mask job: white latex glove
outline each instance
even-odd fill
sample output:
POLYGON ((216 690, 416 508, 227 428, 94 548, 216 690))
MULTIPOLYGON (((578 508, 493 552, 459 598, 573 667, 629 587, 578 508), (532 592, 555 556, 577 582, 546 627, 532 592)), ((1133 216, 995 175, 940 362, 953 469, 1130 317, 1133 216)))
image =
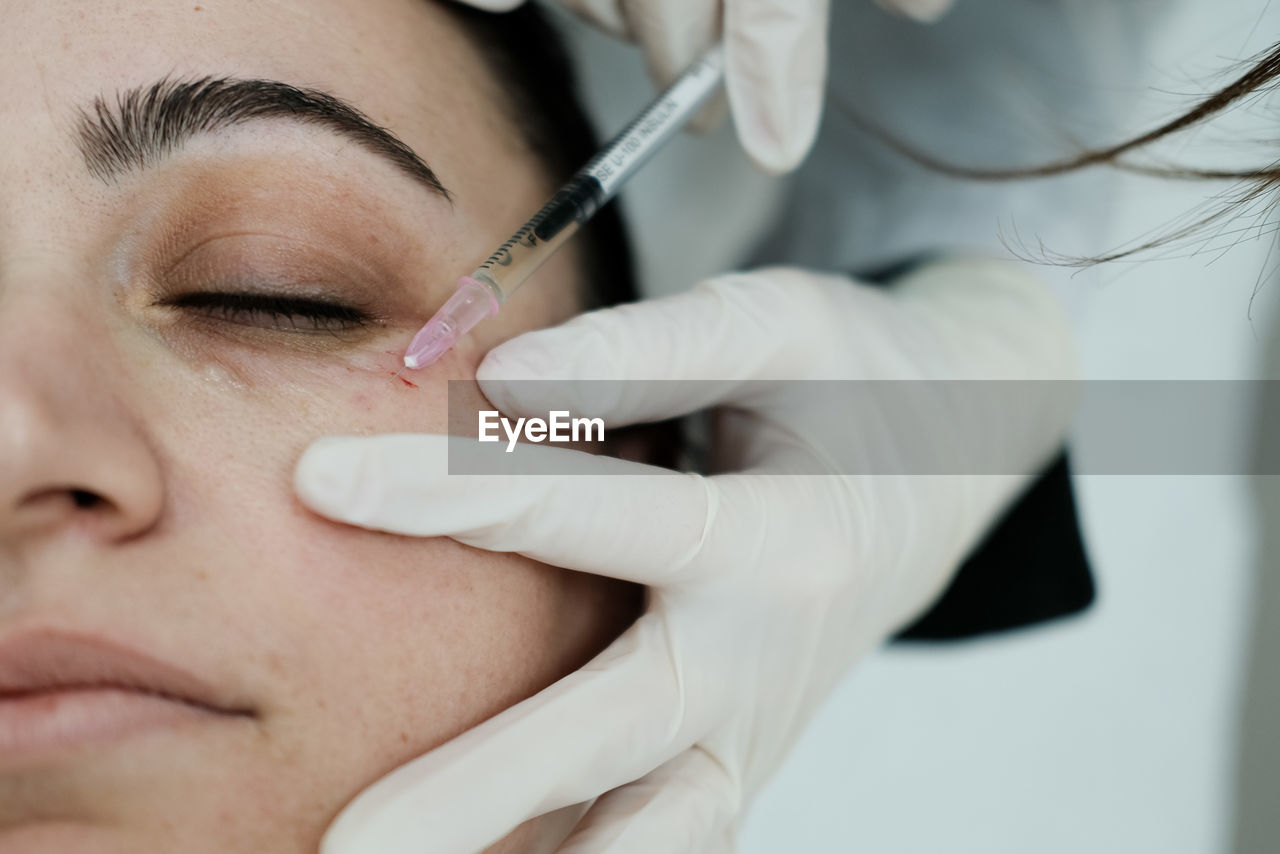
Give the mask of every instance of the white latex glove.
MULTIPOLYGON (((719 37, 724 40, 724 82, 741 146, 760 168, 773 173, 791 172, 806 157, 817 133, 827 75, 827 16, 829 0, 558 0, 563 6, 612 35, 638 42, 658 87, 667 86, 719 37)), ((876 0, 885 10, 929 23, 950 9, 953 0, 876 0)), ((526 0, 456 0, 495 13, 514 9, 526 0)))
MULTIPOLYGON (((762 169, 777 173, 791 170, 801 162, 814 141, 822 108, 827 64, 827 20, 829 0, 558 0, 564 6, 612 35, 638 42, 645 54, 651 73, 660 87, 668 84, 718 38, 724 39, 726 88, 737 131, 745 151, 762 169)), ((932 21, 945 12, 953 0, 875 0, 880 6, 922 21, 932 21)), ((457 0, 471 6, 492 11, 506 11, 520 5, 525 0, 457 0)))
MULTIPOLYGON (((821 114, 827 65, 827 19, 829 0, 558 0, 562 5, 610 34, 637 42, 645 55, 651 74, 660 88, 667 85, 722 35, 725 47, 725 86, 740 141, 748 156, 764 170, 778 174, 797 167, 812 146, 821 114)), ((525 0, 460 0, 468 5, 495 11, 513 9, 525 0)))
MULTIPOLYGON (((674 297, 589 313, 553 329, 529 333, 493 349, 478 371, 484 392, 505 412, 547 415, 546 403, 526 396, 533 384, 503 382, 529 378, 716 379, 707 383, 625 383, 607 409, 610 426, 669 417, 716 404, 735 408, 732 439, 724 443, 741 470, 716 476, 653 474, 653 468, 543 445, 520 446, 536 460, 568 461, 605 475, 445 475, 445 436, 417 435, 321 439, 307 450, 296 471, 297 492, 309 507, 336 520, 416 536, 448 536, 478 548, 521 553, 546 563, 649 585, 647 611, 621 638, 584 668, 377 782, 341 813, 323 841, 325 854, 467 854, 480 850, 532 816, 599 797, 561 850, 575 854, 693 854, 732 850, 732 825, 746 801, 780 761, 821 700, 858 656, 924 609, 997 514, 1061 444, 1069 420, 1075 386, 1060 382, 1017 383, 1015 395, 976 390, 1003 384, 947 384, 879 407, 867 398, 796 394, 805 383, 752 383, 786 378, 927 379, 1030 379, 1071 377, 1074 368, 1067 324, 1046 288, 1003 262, 956 260, 921 268, 885 292, 838 277, 779 269, 716 278, 674 297), (803 475, 793 471, 913 468, 929 456, 1008 475, 803 475)), ((925 383, 880 384, 918 391, 925 383)))

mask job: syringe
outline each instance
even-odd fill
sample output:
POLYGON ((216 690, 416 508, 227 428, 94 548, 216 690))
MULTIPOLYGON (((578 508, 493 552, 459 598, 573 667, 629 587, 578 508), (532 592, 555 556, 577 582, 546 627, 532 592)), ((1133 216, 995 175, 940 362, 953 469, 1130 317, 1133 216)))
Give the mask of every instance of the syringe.
POLYGON ((659 148, 691 118, 717 87, 724 73, 721 48, 713 47, 638 115, 531 218, 469 276, 461 277, 454 294, 415 336, 404 356, 404 367, 411 369, 426 367, 436 361, 481 320, 498 312, 500 305, 583 224, 590 219, 659 148))

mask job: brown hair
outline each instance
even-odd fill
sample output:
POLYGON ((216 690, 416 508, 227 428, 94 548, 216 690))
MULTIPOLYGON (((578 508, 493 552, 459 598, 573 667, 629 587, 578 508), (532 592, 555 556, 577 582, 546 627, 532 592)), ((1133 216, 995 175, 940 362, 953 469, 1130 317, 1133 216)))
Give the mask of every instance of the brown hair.
POLYGON ((1064 159, 1027 167, 999 168, 971 167, 945 161, 904 141, 845 106, 840 110, 864 131, 925 168, 952 177, 985 181, 1022 180, 1054 176, 1092 166, 1106 166, 1154 176, 1184 179, 1240 180, 1240 186, 1211 212, 1188 223, 1171 227, 1158 236, 1142 243, 1088 258, 1054 257, 1052 263, 1080 266, 1102 263, 1178 242, 1236 213, 1280 186, 1280 159, 1259 167, 1234 170, 1209 169, 1186 166, 1153 166, 1128 159, 1128 155, 1141 150, 1158 140, 1175 135, 1202 124, 1252 95, 1280 82, 1280 42, 1248 60, 1245 71, 1225 85, 1198 100, 1193 106, 1169 121, 1110 146, 1088 150, 1064 159))

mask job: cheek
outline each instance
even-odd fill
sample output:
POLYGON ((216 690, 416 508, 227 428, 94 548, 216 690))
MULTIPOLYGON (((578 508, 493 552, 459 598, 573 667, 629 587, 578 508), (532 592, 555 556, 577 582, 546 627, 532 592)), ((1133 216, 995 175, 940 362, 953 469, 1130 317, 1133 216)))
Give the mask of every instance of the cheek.
MULTIPOLYGON (((243 370, 235 382, 211 375, 190 379, 152 423, 173 444, 165 450, 171 487, 169 521, 186 554, 204 554, 222 619, 243 634, 242 650, 234 651, 254 672, 278 754, 300 767, 327 769, 313 776, 315 785, 349 795, 387 770, 530 694, 581 662, 597 647, 594 626, 561 627, 565 616, 595 582, 515 556, 479 552, 447 539, 411 539, 338 524, 309 513, 294 497, 291 485, 294 462, 309 443, 322 435, 402 431, 444 431, 447 390, 441 375, 466 372, 459 355, 428 371, 417 389, 348 371, 342 366, 317 364, 277 382, 269 394, 261 380, 243 370)), ((483 400, 473 383, 462 397, 483 400)))
POLYGON ((539 690, 579 664, 598 647, 589 633, 560 630, 577 599, 569 574, 514 556, 478 552, 446 539, 413 540, 345 527, 306 517, 300 513, 280 516, 271 551, 254 567, 251 609, 272 626, 253 652, 264 674, 276 667, 265 723, 277 758, 307 774, 305 784, 336 809, 382 775, 539 690))
MULTIPOLYGON (((479 552, 445 539, 410 541, 385 535, 334 531, 299 544, 291 566, 279 566, 278 580, 292 595, 287 614, 302 636, 320 640, 306 655, 315 669, 306 691, 325 695, 327 705, 344 709, 341 714, 327 718, 383 725, 396 720, 409 730, 414 745, 425 749, 537 688, 555 657, 554 631, 565 595, 562 573, 515 556, 479 552)), ((399 742, 382 740, 401 751, 399 742)))
POLYGON ((272 481, 278 490, 269 499, 277 500, 282 489, 291 495, 292 467, 310 442, 327 435, 364 435, 394 432, 443 432, 446 422, 448 379, 468 379, 474 374, 456 358, 446 358, 437 367, 396 378, 401 356, 393 350, 360 353, 344 359, 323 358, 255 359, 238 353, 194 360, 145 384, 148 388, 164 390, 153 395, 147 423, 162 425, 155 431, 162 441, 169 438, 168 455, 208 465, 199 478, 214 477, 229 464, 246 470, 253 481, 272 481))

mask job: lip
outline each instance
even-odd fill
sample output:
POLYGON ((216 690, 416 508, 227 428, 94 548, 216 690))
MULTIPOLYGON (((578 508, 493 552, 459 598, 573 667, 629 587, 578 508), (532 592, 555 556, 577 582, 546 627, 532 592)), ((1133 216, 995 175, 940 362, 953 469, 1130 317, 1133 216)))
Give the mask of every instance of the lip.
POLYGON ((0 638, 0 764, 19 759, 28 759, 63 750, 116 740, 139 733, 219 717, 253 717, 253 710, 236 704, 212 686, 182 668, 109 639, 43 629, 0 638))

